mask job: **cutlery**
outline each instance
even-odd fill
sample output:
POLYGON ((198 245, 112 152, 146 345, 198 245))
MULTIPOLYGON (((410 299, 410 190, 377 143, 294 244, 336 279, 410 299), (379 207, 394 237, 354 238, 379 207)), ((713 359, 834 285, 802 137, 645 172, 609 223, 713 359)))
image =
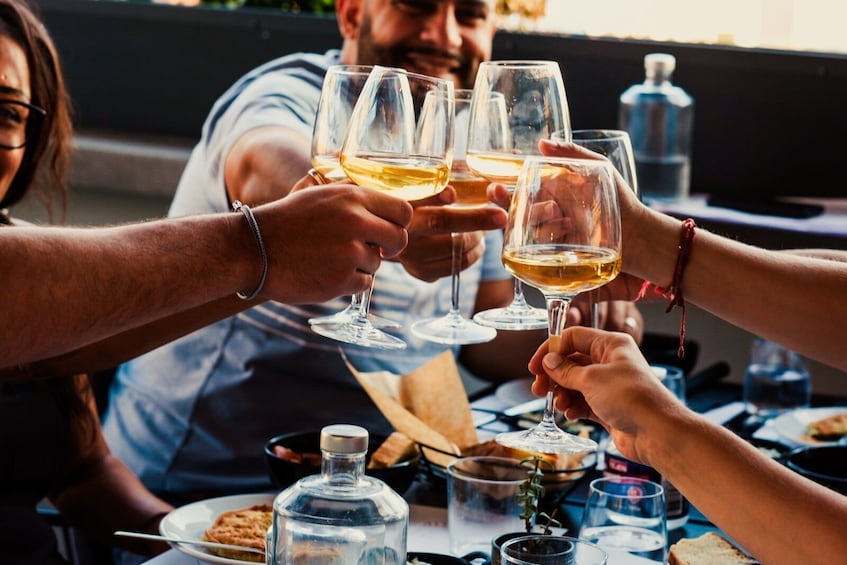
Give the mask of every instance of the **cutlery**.
POLYGON ((199 546, 240 551, 265 555, 265 550, 242 546, 212 542, 185 539, 167 536, 143 533, 124 531, 115 531, 114 535, 119 536, 162 541, 174 543, 197 545, 199 546))

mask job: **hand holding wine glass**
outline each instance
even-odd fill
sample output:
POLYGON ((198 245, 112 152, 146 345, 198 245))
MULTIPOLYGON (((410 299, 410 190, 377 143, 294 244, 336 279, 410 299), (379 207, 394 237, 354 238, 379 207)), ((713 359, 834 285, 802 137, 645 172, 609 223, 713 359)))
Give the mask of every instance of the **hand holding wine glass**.
MULTIPOLYGON (((547 306, 550 351, 558 351, 569 305, 577 294, 600 287, 616 277, 621 267, 621 230, 618 198, 613 169, 608 161, 531 156, 526 158, 513 196, 504 240, 503 259, 505 266, 519 279, 538 288, 544 294, 547 306)), ((549 390, 543 420, 533 429, 499 434, 496 439, 500 444, 532 451, 558 453, 575 453, 596 450, 595 441, 565 433, 555 424, 553 410, 553 391, 549 390)))
MULTIPOLYGON (((340 154, 340 163, 347 177, 362 187, 383 191, 406 200, 415 200, 434 195, 446 186, 452 161, 454 133, 454 96, 451 82, 398 69, 377 66, 371 71, 354 108, 340 154)), ((377 329, 368 318, 371 292, 367 291, 363 297, 359 311, 350 324, 313 324, 312 329, 321 335, 352 344, 385 349, 404 349, 406 342, 377 329)))

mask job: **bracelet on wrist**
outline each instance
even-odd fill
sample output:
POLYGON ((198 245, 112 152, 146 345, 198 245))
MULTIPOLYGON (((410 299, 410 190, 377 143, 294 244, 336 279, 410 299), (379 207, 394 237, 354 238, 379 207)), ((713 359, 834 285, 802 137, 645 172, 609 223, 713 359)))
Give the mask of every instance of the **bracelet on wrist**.
POLYGON ((685 302, 682 287, 682 281, 694 242, 696 224, 693 219, 687 218, 682 223, 677 258, 671 282, 668 287, 660 287, 648 281, 644 281, 636 300, 643 298, 646 294, 648 287, 653 286, 656 293, 661 295, 669 301, 665 313, 669 313, 675 306, 681 307, 680 332, 679 330, 680 342, 677 354, 680 359, 684 358, 685 351, 684 347, 685 333, 685 302))
POLYGON ((268 262, 268 258, 262 236, 256 219, 250 207, 237 200, 232 202, 232 207, 235 212, 241 212, 245 216, 254 235, 259 249, 262 265, 261 275, 257 286, 251 293, 245 294, 237 291, 236 295, 243 300, 252 300, 258 296, 264 287, 267 277, 269 267, 268 262))

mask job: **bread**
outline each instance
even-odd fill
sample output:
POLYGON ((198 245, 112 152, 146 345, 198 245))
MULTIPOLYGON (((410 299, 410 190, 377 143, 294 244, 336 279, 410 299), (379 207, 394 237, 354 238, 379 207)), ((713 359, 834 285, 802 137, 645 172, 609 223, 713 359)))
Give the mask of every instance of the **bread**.
POLYGON ((823 441, 836 441, 847 434, 847 413, 838 413, 831 416, 811 422, 808 426, 808 435, 816 440, 823 441))
MULTIPOLYGON (((202 539, 206 541, 236 545, 264 550, 266 533, 272 522, 272 505, 262 504, 243 509, 224 512, 218 516, 212 526, 206 530, 202 539)), ((266 562, 263 554, 216 548, 206 548, 209 552, 222 557, 262 563, 266 562)))
POLYGON ((415 454, 417 449, 417 445, 411 438, 400 432, 392 432, 386 439, 372 454, 368 463, 368 468, 376 468, 389 467, 398 463, 411 459, 415 454))
POLYGON ((699 537, 691 539, 682 539, 670 547, 668 557, 668 565, 724 565, 757 563, 755 561, 723 537, 715 532, 707 532, 699 537))

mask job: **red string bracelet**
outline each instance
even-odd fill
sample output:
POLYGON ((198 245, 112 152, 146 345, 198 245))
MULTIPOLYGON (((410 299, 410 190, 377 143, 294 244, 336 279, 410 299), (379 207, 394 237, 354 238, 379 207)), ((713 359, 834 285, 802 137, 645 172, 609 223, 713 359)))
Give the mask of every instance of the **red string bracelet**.
MULTIPOLYGON (((678 356, 681 360, 684 356, 685 324, 685 303, 682 288, 682 279, 689 259, 695 236, 696 225, 693 219, 687 218, 682 222, 678 254, 671 283, 668 287, 660 287, 654 284, 655 292, 668 299, 667 314, 676 306, 681 307, 680 336, 680 342, 678 350, 678 356)), ((652 282, 646 281, 643 284, 636 300, 643 298, 652 282)))

